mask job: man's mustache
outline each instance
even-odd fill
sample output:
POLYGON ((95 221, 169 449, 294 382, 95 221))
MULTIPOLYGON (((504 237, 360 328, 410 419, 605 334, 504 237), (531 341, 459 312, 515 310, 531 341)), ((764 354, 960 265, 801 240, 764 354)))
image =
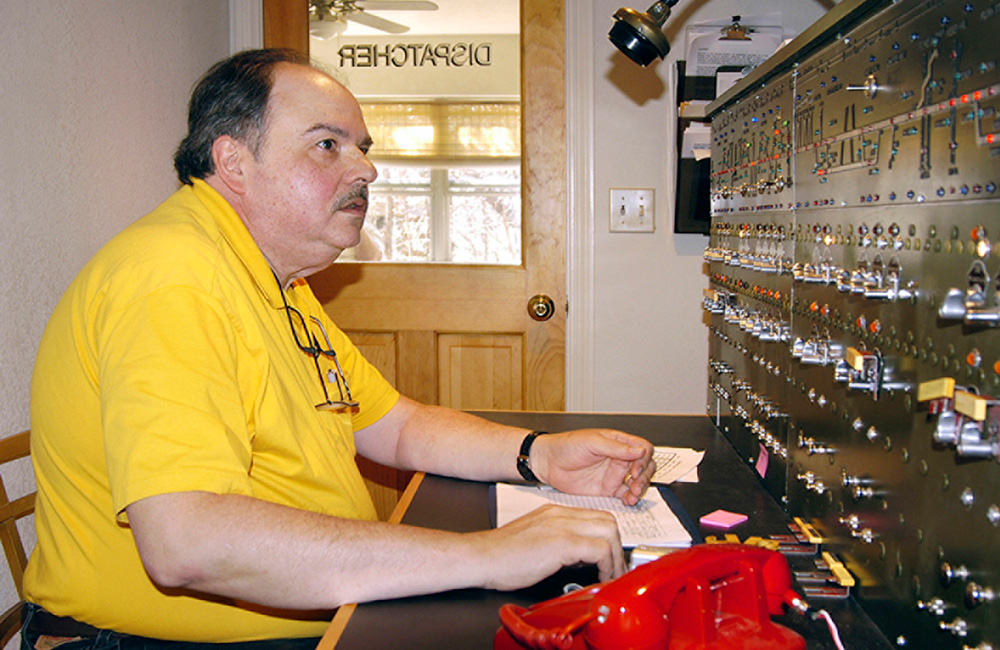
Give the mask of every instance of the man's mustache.
POLYGON ((352 191, 339 200, 336 206, 336 210, 340 210, 361 198, 363 200, 367 203, 368 202, 369 192, 367 186, 363 186, 352 191))

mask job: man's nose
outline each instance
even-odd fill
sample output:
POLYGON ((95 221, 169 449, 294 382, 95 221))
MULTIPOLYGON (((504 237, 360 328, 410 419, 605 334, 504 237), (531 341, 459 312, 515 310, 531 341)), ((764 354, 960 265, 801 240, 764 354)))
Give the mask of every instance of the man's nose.
POLYGON ((367 184, 374 182, 378 175, 377 169, 368 157, 366 153, 359 148, 355 148, 353 154, 353 168, 357 180, 363 181, 367 184))

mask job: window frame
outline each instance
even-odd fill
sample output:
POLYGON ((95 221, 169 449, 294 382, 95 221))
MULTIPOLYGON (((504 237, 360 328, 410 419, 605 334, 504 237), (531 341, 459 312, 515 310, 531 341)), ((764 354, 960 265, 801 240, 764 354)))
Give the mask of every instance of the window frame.
POLYGON ((465 160, 461 159, 431 160, 424 158, 393 157, 371 158, 377 169, 383 169, 387 166, 421 168, 429 171, 427 183, 388 183, 379 178, 368 187, 371 197, 390 195, 407 196, 424 196, 429 198, 430 260, 382 260, 388 263, 421 264, 434 264, 438 263, 493 266, 522 266, 524 262, 524 226, 520 199, 524 190, 520 157, 500 157, 492 159, 465 160), (517 260, 493 262, 485 261, 453 261, 451 246, 451 201, 452 197, 485 196, 490 195, 506 195, 516 198, 520 229, 517 260), (449 179, 452 170, 473 168, 488 167, 507 168, 517 172, 516 185, 505 186, 497 183, 485 184, 481 186, 452 183, 449 179))

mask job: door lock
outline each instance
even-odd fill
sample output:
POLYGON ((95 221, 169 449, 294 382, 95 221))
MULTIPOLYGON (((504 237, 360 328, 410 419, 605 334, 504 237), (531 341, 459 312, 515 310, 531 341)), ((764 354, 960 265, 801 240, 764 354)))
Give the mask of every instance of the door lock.
POLYGON ((528 304, 528 312, 531 318, 537 321, 545 321, 551 318, 554 312, 554 303, 550 297, 544 294, 537 294, 529 299, 528 304))

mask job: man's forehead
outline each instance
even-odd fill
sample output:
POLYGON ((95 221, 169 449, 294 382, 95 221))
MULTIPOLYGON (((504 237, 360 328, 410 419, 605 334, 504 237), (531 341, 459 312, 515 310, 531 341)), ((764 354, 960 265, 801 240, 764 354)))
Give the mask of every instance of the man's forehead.
POLYGON ((337 81, 322 72, 306 66, 290 64, 282 64, 276 67, 269 105, 275 117, 285 117, 304 122, 304 128, 312 129, 318 125, 332 126, 341 131, 346 131, 365 127, 360 107, 351 93, 337 81))

